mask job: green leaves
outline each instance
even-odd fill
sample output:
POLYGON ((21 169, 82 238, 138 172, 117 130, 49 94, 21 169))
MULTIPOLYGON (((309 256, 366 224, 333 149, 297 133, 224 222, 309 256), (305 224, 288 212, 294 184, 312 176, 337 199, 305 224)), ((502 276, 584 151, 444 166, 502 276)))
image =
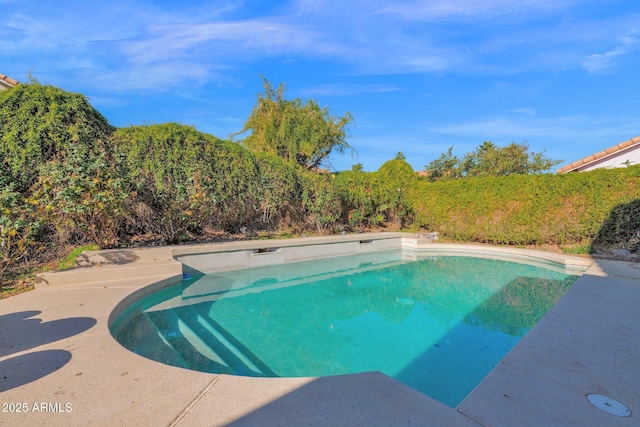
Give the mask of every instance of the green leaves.
POLYGON ((347 135, 346 128, 354 121, 348 112, 342 117, 335 117, 330 115, 328 108, 320 108, 316 101, 308 100, 304 103, 298 98, 291 100, 284 100, 284 84, 275 89, 264 77, 264 94, 258 96, 257 102, 242 130, 237 135, 250 131, 250 134, 241 142, 252 151, 276 154, 289 162, 298 164, 307 169, 319 168, 325 164, 329 155, 333 152, 343 153, 353 148, 346 142, 347 135))
POLYGON ((0 279, 18 263, 41 258, 40 249, 92 241, 104 248, 152 240, 168 243, 210 238, 214 233, 247 230, 312 229, 322 233, 378 226, 405 228, 411 225, 439 231, 443 239, 514 244, 581 244, 597 236, 596 242, 610 243, 609 232, 623 239, 637 232, 640 174, 638 167, 563 175, 539 174, 557 164, 540 153, 530 153, 525 143, 498 147, 488 141, 460 159, 450 149, 429 165, 430 180, 419 180, 401 152, 375 172, 362 172, 362 165, 354 165, 353 170, 332 174, 316 169, 326 163, 330 154, 351 149, 346 142, 346 128, 352 121, 350 114, 334 118, 314 101, 285 100, 283 86, 274 89, 265 79, 265 93, 259 97, 243 131, 251 131, 242 144, 226 141, 177 123, 131 127, 114 130, 83 96, 33 82, 0 93, 0 279))
POLYGON ((410 224, 412 220, 412 208, 407 197, 411 188, 416 184, 417 176, 412 167, 402 157, 397 155, 395 159, 385 162, 377 172, 344 171, 337 174, 333 184, 339 194, 342 204, 343 217, 354 231, 369 226, 379 226, 385 223, 394 224, 398 229, 410 224))
POLYGON ((466 154, 462 159, 452 154, 453 147, 451 147, 437 159, 425 167, 428 173, 428 180, 433 181, 448 180, 469 177, 496 176, 505 176, 517 174, 538 174, 547 171, 561 162, 549 159, 542 153, 528 152, 529 147, 524 143, 518 144, 512 143, 504 147, 497 147, 491 142, 486 141, 474 151, 466 154))
MULTIPOLYGON (((85 157, 98 156, 106 149, 95 145, 110 136, 113 129, 102 116, 90 106, 85 97, 31 81, 0 93, 0 280, 19 262, 35 258, 41 259, 43 250, 54 246, 56 241, 63 240, 67 237, 54 233, 59 224, 51 224, 55 213, 64 214, 64 224, 75 221, 70 214, 90 210, 93 196, 81 203, 84 196, 78 196, 87 190, 80 183, 69 181, 86 173, 84 163, 70 160, 80 153, 85 157), (49 193, 57 189, 61 191, 61 197, 54 197, 49 193)), ((104 206, 104 202, 98 202, 96 206, 104 206)))
POLYGON ((306 222, 315 226, 316 230, 320 233, 334 231, 342 214, 339 193, 333 182, 333 175, 324 174, 320 174, 313 172, 305 172, 301 174, 303 184, 302 187, 302 205, 306 210, 305 214, 306 222))
MULTIPOLYGON (((435 182, 421 181, 410 191, 409 204, 415 211, 417 225, 430 230, 437 230, 444 239, 515 245, 542 244, 571 245, 590 241, 607 243, 613 241, 612 232, 625 236, 615 231, 620 217, 614 215, 618 205, 629 206, 624 212, 633 212, 638 203, 630 203, 640 198, 640 166, 621 169, 599 169, 594 171, 560 175, 545 174, 535 175, 514 175, 498 177, 481 177, 435 182)), ((625 213, 624 218, 638 218, 625 213)))
POLYGON ((27 199, 21 194, 13 190, 13 185, 8 185, 0 188, 0 288, 6 273, 17 261, 26 256, 31 248, 36 242, 36 237, 42 225, 42 221, 37 212, 37 202, 32 199, 27 199))
POLYGON ((0 91, 0 158, 18 191, 26 191, 37 179, 39 167, 50 160, 63 158, 73 145, 80 145, 90 150, 95 141, 106 138, 113 130, 104 117, 89 104, 84 96, 64 91, 55 87, 42 85, 33 81, 6 91, 0 91))
POLYGON ((38 182, 34 187, 33 195, 44 208, 44 214, 47 219, 54 223, 59 232, 65 233, 65 229, 78 229, 91 241, 103 248, 116 247, 120 242, 120 237, 125 215, 125 202, 128 196, 128 185, 125 177, 120 174, 113 158, 109 158, 107 150, 85 151, 76 145, 62 160, 51 160, 42 167, 38 182))

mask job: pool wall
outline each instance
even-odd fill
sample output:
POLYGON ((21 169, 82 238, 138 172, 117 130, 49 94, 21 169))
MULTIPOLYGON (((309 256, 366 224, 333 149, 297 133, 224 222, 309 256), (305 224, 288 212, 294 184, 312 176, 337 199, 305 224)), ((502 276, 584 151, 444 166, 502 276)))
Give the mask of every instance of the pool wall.
POLYGON ((404 248, 404 236, 397 233, 388 233, 391 235, 373 236, 347 236, 337 241, 316 240, 311 238, 294 239, 275 241, 256 241, 247 248, 234 248, 233 244, 226 245, 225 251, 217 251, 215 247, 203 247, 201 252, 174 256, 176 260, 182 263, 184 272, 188 274, 201 273, 208 274, 217 272, 277 265, 305 261, 362 254, 404 248))

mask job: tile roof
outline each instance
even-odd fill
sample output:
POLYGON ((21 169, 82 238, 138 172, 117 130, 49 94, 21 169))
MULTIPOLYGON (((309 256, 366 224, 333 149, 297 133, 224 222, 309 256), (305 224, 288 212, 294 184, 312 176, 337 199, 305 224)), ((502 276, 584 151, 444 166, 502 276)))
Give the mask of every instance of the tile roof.
POLYGON ((3 74, 0 74, 0 90, 16 86, 19 82, 3 74))
POLYGON ((608 156, 610 156, 620 151, 628 148, 632 146, 640 143, 640 136, 635 137, 608 148, 604 150, 583 158, 561 168, 557 170, 558 174, 564 173, 572 171, 608 156))

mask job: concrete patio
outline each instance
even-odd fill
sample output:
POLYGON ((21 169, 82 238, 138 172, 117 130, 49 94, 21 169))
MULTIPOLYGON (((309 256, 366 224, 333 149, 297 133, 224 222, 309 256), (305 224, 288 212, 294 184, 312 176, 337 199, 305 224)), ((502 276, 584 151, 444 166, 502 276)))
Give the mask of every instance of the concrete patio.
MULTIPOLYGON (((108 330, 118 303, 147 286, 158 288, 181 278, 181 263, 169 259, 177 255, 161 248, 108 264, 77 269, 87 276, 81 282, 52 284, 0 301, 0 425, 15 426, 51 425, 70 426, 103 425, 196 426, 234 425, 239 426, 394 426, 398 425, 451 426, 640 426, 640 267, 638 263, 580 258, 503 248, 499 251, 591 264, 586 272, 550 312, 539 322, 457 408, 450 408, 378 372, 319 378, 249 378, 201 373, 169 366, 143 358, 119 346, 108 330), (585 396, 595 392, 622 402, 631 412, 631 416, 614 416, 593 406, 585 396)), ((488 247, 430 244, 409 238, 408 243, 419 248, 484 250, 488 247)), ((257 243, 242 242, 245 248, 257 243)))

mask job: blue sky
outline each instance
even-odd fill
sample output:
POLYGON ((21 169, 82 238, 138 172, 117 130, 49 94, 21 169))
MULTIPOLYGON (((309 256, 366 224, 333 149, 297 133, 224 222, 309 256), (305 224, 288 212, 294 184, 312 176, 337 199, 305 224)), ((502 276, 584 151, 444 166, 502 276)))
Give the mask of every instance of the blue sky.
POLYGON ((73 0, 0 0, 0 73, 25 82, 29 73, 42 83, 81 93, 115 126, 177 121, 223 138, 241 129, 262 89, 261 74, 274 84, 285 83, 287 97, 314 98, 338 117, 349 111, 355 119, 348 142, 357 150, 357 156, 332 156, 333 169, 344 170, 359 162, 372 171, 401 151, 417 171, 452 146, 459 156, 488 140, 498 145, 527 141, 531 150, 568 163, 640 134, 640 3, 636 0, 384 0, 198 1, 119 0, 80 2, 73 0))

